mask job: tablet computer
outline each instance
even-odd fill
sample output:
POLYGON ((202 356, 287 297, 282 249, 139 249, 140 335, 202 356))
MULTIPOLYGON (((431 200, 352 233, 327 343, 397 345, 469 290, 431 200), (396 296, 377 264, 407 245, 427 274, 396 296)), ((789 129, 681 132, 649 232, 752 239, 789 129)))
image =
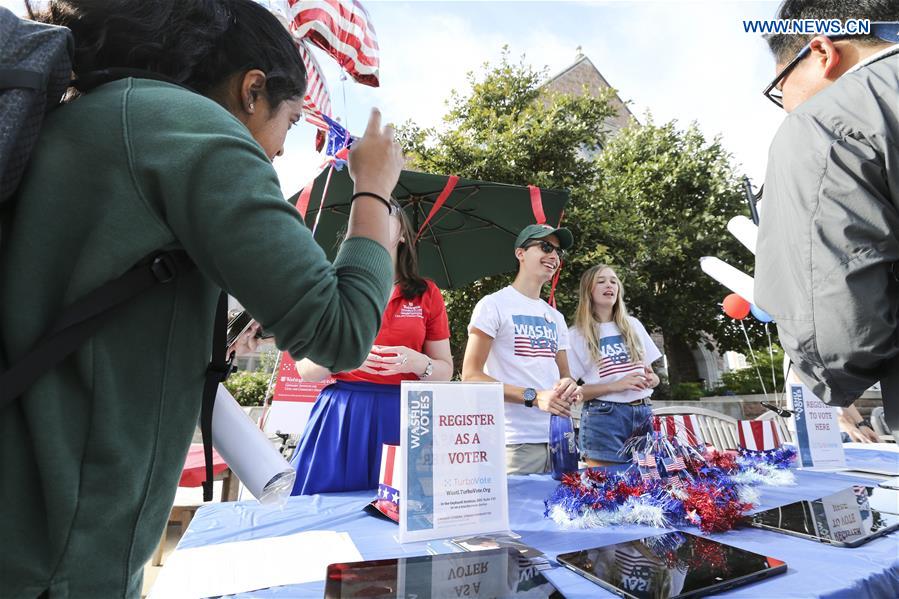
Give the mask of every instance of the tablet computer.
POLYGON ((749 517, 752 526, 801 537, 841 547, 856 547, 878 537, 899 529, 899 492, 883 488, 857 485, 818 499, 799 501, 757 513, 749 517))
POLYGON ((562 595, 527 558, 513 547, 481 551, 409 557, 358 562, 330 564, 327 570, 324 598, 328 599, 361 598, 406 599, 432 597, 468 597, 530 599, 565 599, 562 595))
POLYGON ((670 533, 559 555, 557 561, 606 589, 622 597, 638 599, 671 599, 703 596, 785 572, 787 567, 783 561, 744 550, 709 539, 681 532, 670 533))

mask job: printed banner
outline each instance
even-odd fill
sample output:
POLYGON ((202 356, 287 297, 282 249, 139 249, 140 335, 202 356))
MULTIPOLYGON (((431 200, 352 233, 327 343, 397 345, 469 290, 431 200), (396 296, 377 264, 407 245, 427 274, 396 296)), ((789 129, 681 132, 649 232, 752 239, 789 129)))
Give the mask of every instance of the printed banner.
POLYGON ((314 403, 321 389, 335 381, 330 379, 317 383, 303 381, 296 369, 295 362, 288 352, 282 352, 280 366, 273 393, 273 401, 286 401, 314 403))
POLYGON ((401 442, 400 461, 405 472, 398 482, 400 495, 400 543, 509 530, 502 384, 497 383, 405 382, 401 384, 401 442))
POLYGON ((790 383, 790 396, 791 396, 801 463, 802 468, 845 468, 845 456, 835 410, 821 401, 802 383, 790 383))

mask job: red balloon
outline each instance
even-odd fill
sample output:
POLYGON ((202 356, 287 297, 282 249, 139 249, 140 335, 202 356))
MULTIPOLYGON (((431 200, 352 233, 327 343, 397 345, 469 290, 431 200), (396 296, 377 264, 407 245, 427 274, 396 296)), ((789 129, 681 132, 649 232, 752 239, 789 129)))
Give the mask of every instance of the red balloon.
POLYGON ((733 293, 725 297, 723 301, 723 309, 726 314, 732 318, 738 320, 744 319, 750 312, 751 307, 750 303, 737 294, 733 293))

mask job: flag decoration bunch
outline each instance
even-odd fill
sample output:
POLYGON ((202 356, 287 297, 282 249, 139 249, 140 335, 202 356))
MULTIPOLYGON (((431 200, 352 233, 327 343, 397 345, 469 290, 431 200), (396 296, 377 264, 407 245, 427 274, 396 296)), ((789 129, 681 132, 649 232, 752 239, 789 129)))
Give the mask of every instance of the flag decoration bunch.
POLYGON ((565 528, 589 528, 619 524, 641 524, 659 527, 675 525, 694 525, 707 533, 733 529, 759 499, 754 486, 761 484, 780 486, 795 484, 795 479, 788 466, 795 460, 796 452, 793 448, 782 447, 769 451, 752 451, 743 449, 736 453, 725 453, 684 442, 682 436, 666 434, 663 430, 652 430, 628 440, 623 450, 632 456, 632 463, 624 472, 610 473, 600 468, 592 468, 564 475, 559 486, 545 504, 545 515, 565 528))

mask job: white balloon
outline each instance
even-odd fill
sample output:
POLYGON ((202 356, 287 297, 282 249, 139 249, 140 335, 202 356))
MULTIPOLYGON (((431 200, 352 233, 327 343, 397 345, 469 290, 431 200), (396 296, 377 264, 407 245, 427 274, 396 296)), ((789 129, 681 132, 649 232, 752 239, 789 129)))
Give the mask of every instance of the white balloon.
POLYGON ((728 231, 749 250, 755 255, 756 250, 758 231, 758 226, 753 223, 750 219, 744 216, 735 216, 728 222, 727 227, 728 231))
POLYGON ((736 268, 715 257, 701 257, 700 264, 702 270, 717 281, 752 304, 754 304, 754 279, 736 268))

